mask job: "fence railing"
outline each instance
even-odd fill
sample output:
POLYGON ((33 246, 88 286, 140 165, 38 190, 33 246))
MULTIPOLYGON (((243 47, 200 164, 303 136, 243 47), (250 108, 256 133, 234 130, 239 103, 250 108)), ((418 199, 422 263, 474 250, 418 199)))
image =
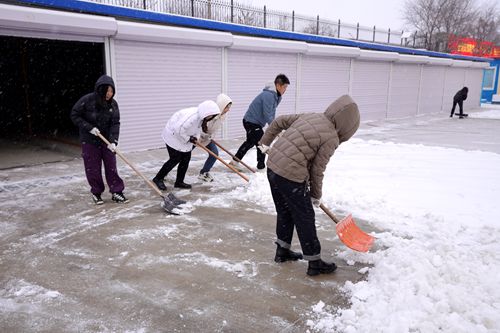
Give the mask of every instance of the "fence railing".
POLYGON ((243 4, 233 0, 89 0, 94 2, 158 12, 208 19, 223 22, 228 22, 251 26, 260 27, 318 35, 386 44, 399 45, 416 48, 425 47, 425 39, 415 33, 411 38, 402 39, 403 32, 389 29, 380 29, 375 26, 370 27, 347 23, 340 20, 335 21, 323 18, 319 16, 313 17, 298 15, 293 11, 287 12, 268 9, 267 6, 259 7, 243 4))

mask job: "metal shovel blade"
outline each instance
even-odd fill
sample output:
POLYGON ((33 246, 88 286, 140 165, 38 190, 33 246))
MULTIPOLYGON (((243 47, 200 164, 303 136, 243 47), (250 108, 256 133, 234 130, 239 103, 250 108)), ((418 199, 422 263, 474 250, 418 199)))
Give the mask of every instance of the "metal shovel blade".
POLYGON ((336 231, 339 238, 346 246, 356 251, 361 252, 368 252, 372 246, 374 242, 374 237, 366 233, 359 228, 356 224, 350 213, 336 225, 336 231))
POLYGON ((167 213, 175 215, 181 215, 173 210, 178 207, 176 205, 167 197, 163 197, 163 202, 160 204, 161 206, 167 213))
POLYGON ((184 200, 180 199, 177 197, 171 192, 167 195, 167 198, 175 205, 179 205, 184 204, 187 202, 184 200))

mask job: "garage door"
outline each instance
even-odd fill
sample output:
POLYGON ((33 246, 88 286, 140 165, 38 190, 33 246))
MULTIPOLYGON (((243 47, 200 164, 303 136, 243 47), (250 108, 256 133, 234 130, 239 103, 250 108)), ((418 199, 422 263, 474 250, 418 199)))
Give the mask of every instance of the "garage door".
POLYGON ((300 99, 298 103, 298 112, 324 112, 331 103, 340 96, 348 93, 350 69, 350 59, 345 58, 312 56, 304 56, 302 59, 301 72, 300 99))
POLYGON ((467 99, 464 104, 468 108, 476 108, 480 106, 481 91, 483 74, 483 68, 467 68, 465 74, 465 86, 467 86, 469 90, 467 99))
POLYGON ((161 137, 161 132, 171 115, 182 108, 196 106, 204 100, 209 99, 215 100, 216 96, 221 92, 222 82, 221 76, 222 52, 221 48, 210 47, 139 42, 120 40, 116 40, 115 45, 117 93, 117 100, 120 106, 121 114, 121 132, 120 145, 127 150, 140 150, 154 148, 165 147, 161 137))
POLYGON ((393 64, 390 91, 389 105, 387 117, 390 118, 399 118, 413 116, 417 113, 418 96, 420 81, 420 65, 410 64, 398 64, 393 64))
POLYGON ((353 60, 352 96, 359 106, 362 120, 369 120, 382 119, 386 117, 387 107, 388 88, 390 72, 390 63, 386 62, 373 62, 353 60))
POLYGON ((442 66, 424 66, 422 74, 422 80, 418 114, 423 114, 436 113, 442 110, 443 93, 446 67, 442 66))
POLYGON ((229 49, 227 58, 228 88, 228 95, 233 99, 233 106, 227 118, 227 134, 229 138, 241 137, 245 134, 242 124, 242 119, 249 105, 252 101, 262 90, 267 82, 273 82, 277 74, 282 73, 289 78, 291 83, 288 88, 280 104, 277 109, 276 115, 295 113, 295 108, 296 80, 297 54, 262 52, 255 52, 240 50, 233 50, 229 49))
POLYGON ((453 101, 453 98, 457 91, 464 87, 465 75, 465 68, 455 67, 449 67, 446 69, 445 82, 443 101, 443 110, 451 110, 452 105, 453 101))

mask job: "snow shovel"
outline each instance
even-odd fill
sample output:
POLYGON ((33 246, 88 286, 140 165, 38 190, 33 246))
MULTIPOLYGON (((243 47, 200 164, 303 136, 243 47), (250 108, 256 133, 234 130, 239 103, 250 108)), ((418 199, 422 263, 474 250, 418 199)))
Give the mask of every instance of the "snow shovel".
POLYGON ((203 145, 197 142, 194 144, 199 147, 203 149, 208 153, 214 157, 226 166, 236 173, 246 181, 248 182, 249 181, 248 177, 247 177, 241 173, 233 167, 227 163, 217 155, 214 153, 209 149, 203 145))
POLYGON ((372 246, 374 242, 374 237, 366 233, 359 228, 350 214, 340 221, 328 208, 321 203, 320 207, 336 224, 336 231, 339 238, 346 246, 356 251, 361 252, 367 252, 372 246))
POLYGON ((212 139, 211 141, 220 148, 233 158, 235 160, 238 162, 239 162, 252 172, 254 173, 257 172, 253 168, 249 166, 229 151, 219 144, 219 143, 212 139))
POLYGON ((367 252, 372 246, 374 242, 374 237, 366 233, 359 228, 350 214, 340 221, 327 207, 320 203, 320 207, 336 224, 336 231, 339 238, 346 246, 356 251, 361 252, 367 252))
MULTIPOLYGON (((174 215, 180 215, 174 211, 174 207, 175 208, 180 204, 187 203, 183 200, 180 200, 171 193, 166 196, 148 179, 130 162, 129 162, 119 150, 118 148, 115 148, 115 153, 130 167, 141 177, 142 177, 147 184, 161 197, 162 197, 163 201, 161 204, 162 208, 167 212, 174 215)), ((109 146, 110 143, 104 136, 98 133, 98 137, 109 146)))

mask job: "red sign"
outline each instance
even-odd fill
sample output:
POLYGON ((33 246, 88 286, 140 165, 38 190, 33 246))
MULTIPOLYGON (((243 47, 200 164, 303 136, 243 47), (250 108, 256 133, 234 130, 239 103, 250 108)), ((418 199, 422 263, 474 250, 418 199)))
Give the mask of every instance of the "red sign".
POLYGON ((454 54, 458 54, 470 56, 488 57, 495 58, 500 58, 500 46, 495 46, 492 42, 484 41, 479 41, 472 38, 467 38, 450 35, 448 43, 448 48, 450 49, 450 53, 454 54))

